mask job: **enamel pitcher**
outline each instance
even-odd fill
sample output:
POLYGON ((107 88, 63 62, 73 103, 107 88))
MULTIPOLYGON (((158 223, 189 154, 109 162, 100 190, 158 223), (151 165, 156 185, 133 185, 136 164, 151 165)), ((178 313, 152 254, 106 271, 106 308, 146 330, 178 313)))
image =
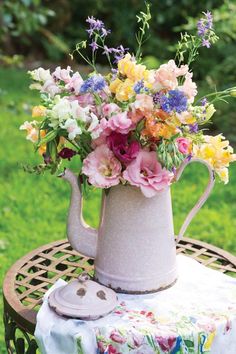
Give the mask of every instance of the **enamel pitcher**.
MULTIPOLYGON (((72 188, 71 199, 68 217, 67 230, 68 240, 73 248, 84 255, 95 259, 95 273, 94 277, 98 282, 119 292, 138 294, 155 292, 169 287, 174 284, 177 278, 176 251, 176 246, 174 234, 170 187, 165 189, 152 198, 146 198, 138 187, 119 185, 111 187, 108 193, 103 192, 100 222, 98 231, 85 224, 82 214, 82 200, 77 177, 67 168, 60 176, 69 182, 72 188)), ((209 183, 204 193, 188 215, 180 231, 177 241, 183 236, 191 220, 207 199, 214 184, 214 174, 209 164, 202 160, 193 158, 189 161, 185 161, 176 172, 175 181, 179 179, 186 165, 193 161, 204 163, 209 169, 209 183)))

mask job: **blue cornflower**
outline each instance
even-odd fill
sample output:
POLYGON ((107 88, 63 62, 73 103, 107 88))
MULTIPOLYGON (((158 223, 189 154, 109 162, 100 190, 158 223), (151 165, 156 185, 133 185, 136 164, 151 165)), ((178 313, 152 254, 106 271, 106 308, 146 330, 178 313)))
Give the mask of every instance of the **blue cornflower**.
POLYGON ((171 113, 173 111, 180 113, 187 110, 187 98, 183 92, 178 90, 170 90, 168 93, 168 94, 162 96, 161 101, 161 109, 167 112, 167 113, 171 113))
POLYGON ((105 86, 106 84, 105 79, 100 75, 93 75, 83 82, 80 89, 80 93, 95 92, 101 91, 105 86))
POLYGON ((136 82, 133 88, 136 94, 139 94, 142 89, 144 89, 144 82, 145 81, 141 80, 137 82, 136 82))

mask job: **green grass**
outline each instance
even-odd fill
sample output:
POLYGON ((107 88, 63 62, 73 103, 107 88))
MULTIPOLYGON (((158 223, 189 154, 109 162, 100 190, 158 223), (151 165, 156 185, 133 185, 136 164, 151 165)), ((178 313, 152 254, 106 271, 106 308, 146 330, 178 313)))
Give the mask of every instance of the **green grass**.
MULTIPOLYGON (((36 93, 29 91, 27 77, 24 71, 0 69, 0 121, 1 125, 0 136, 1 145, 0 150, 0 282, 2 282, 4 275, 9 267, 18 259, 30 251, 39 246, 52 241, 64 238, 65 234, 66 217, 69 200, 69 186, 61 180, 48 174, 44 176, 37 176, 24 173, 20 165, 22 163, 34 163, 38 158, 33 152, 31 143, 25 140, 25 133, 19 131, 18 127, 26 120, 30 120, 30 109, 32 104, 38 102, 36 93)), ((226 186, 220 183, 216 185, 214 191, 206 204, 194 219, 187 231, 187 236, 205 241, 216 245, 236 254, 236 243, 234 239, 236 227, 236 163, 231 169, 231 182, 226 186)), ((180 182, 172 187, 175 228, 177 233, 187 213, 197 200, 207 182, 207 172, 203 166, 195 165, 190 165, 186 170, 180 182)), ((86 201, 84 213, 86 221, 95 227, 98 223, 100 193, 96 192, 86 201)), ((3 326, 1 322, 0 327, 0 353, 5 353, 3 341, 3 326)), ((3 307, 0 303, 0 313, 3 307)))

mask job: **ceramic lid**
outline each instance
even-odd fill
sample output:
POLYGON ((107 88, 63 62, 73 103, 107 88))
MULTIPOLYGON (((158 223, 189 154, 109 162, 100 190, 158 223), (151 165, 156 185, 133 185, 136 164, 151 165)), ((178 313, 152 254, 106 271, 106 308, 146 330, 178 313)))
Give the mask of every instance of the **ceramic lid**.
POLYGON ((48 302, 51 308, 53 308, 59 315, 63 315, 69 317, 87 320, 93 320, 106 315, 116 307, 118 298, 114 291, 96 282, 91 280, 87 274, 83 273, 78 278, 78 279, 56 289, 49 295, 48 302))

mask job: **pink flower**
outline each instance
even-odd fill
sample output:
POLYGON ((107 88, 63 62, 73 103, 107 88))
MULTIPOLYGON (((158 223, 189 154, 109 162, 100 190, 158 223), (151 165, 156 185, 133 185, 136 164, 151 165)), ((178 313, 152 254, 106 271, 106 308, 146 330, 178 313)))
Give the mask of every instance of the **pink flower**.
POLYGON ((100 145, 92 152, 91 152, 83 162, 82 172, 88 177, 89 183, 97 187, 102 188, 108 188, 115 185, 119 184, 121 173, 121 165, 119 161, 115 157, 112 151, 105 145, 100 145))
POLYGON ((176 337, 172 336, 167 337, 157 336, 156 339, 162 351, 169 353, 173 348, 176 342, 176 337))
POLYGON ((160 66, 160 68, 156 71, 155 78, 155 85, 157 89, 162 89, 162 88, 166 89, 171 90, 175 89, 178 85, 177 77, 186 75, 188 72, 188 66, 186 65, 182 65, 179 69, 175 64, 174 60, 170 60, 167 64, 164 64, 160 66))
POLYGON ((115 331, 113 331, 110 335, 110 339, 113 341, 117 343, 122 344, 126 343, 126 339, 123 335, 122 337, 119 332, 115 331))
POLYGON ((102 106, 102 113, 105 117, 109 118, 112 114, 120 113, 121 111, 120 107, 117 104, 113 103, 107 103, 103 105, 102 106))
POLYGON ((194 98, 197 94, 197 85, 192 80, 192 73, 187 73, 185 77, 185 80, 183 86, 180 86, 179 89, 183 91, 188 98, 189 103, 193 103, 194 102, 194 98))
POLYGON ((128 144, 128 136, 120 133, 112 132, 107 138, 107 142, 109 147, 113 152, 116 157, 122 162, 126 164, 130 163, 137 155, 140 149, 140 144, 136 141, 132 141, 128 144))
POLYGON ((130 130, 132 127, 132 123, 131 119, 128 118, 127 113, 128 112, 121 112, 123 113, 118 113, 114 115, 109 119, 108 123, 108 127, 112 130, 122 134, 127 134, 130 130))
POLYGON ((136 124, 141 120, 144 118, 144 113, 140 110, 132 110, 128 112, 128 116, 132 121, 135 125, 136 124))
POLYGON ((76 98, 81 106, 84 108, 89 105, 93 105, 94 103, 94 98, 92 94, 90 93, 85 93, 87 94, 80 95, 76 97, 76 98))
POLYGON ((153 109, 154 105, 152 96, 150 96, 146 94, 137 94, 136 96, 136 100, 133 104, 133 107, 142 111, 147 111, 145 110, 151 111, 153 109))
POLYGON ((52 74, 53 78, 58 80, 65 81, 63 82, 68 83, 70 80, 71 79, 70 74, 72 71, 70 66, 67 66, 67 69, 61 69, 61 68, 59 65, 52 74))
POLYGON ((83 82, 83 80, 79 73, 77 72, 75 73, 74 73, 72 77, 69 81, 66 86, 66 89, 72 92, 76 95, 78 95, 80 91, 80 88, 83 82))
POLYGON ((161 164, 157 161, 156 152, 152 151, 150 152, 141 150, 135 160, 131 162, 123 173, 123 177, 132 185, 139 187, 144 195, 147 197, 152 197, 164 189, 169 185, 170 185, 173 174, 166 170, 162 168, 161 164))
POLYGON ((98 134, 98 138, 92 140, 92 147, 96 148, 94 147, 101 145, 106 144, 106 140, 107 136, 111 133, 111 129, 108 126, 108 121, 104 118, 102 118, 99 122, 99 123, 94 130, 94 132, 98 134))
POLYGON ((121 354, 121 353, 117 351, 117 349, 110 344, 109 345, 107 349, 106 348, 106 353, 111 354, 121 354))
POLYGON ((176 140, 178 147, 179 152, 185 155, 186 155, 190 152, 191 144, 191 143, 187 138, 181 137, 177 138, 176 140))

